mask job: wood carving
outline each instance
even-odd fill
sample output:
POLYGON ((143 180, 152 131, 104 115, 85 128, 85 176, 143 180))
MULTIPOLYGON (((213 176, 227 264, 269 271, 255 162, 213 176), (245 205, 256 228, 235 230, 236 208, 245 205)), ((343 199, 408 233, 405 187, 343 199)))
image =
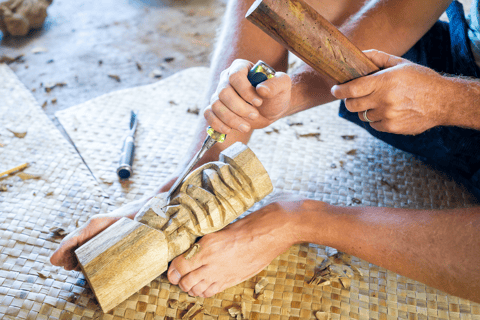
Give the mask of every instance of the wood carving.
POLYGON ((257 0, 247 12, 246 18, 318 72, 328 76, 338 83, 343 83, 379 70, 368 58, 335 27, 310 6, 302 0, 257 0))
POLYGON ((231 222, 272 191, 273 187, 266 171, 254 153, 246 146, 238 142, 221 153, 219 161, 205 164, 188 175, 173 196, 170 202, 166 203, 166 194, 161 194, 151 199, 136 216, 135 221, 123 218, 81 247, 75 252, 85 275, 103 310, 107 312, 167 270, 168 262, 188 250, 198 237, 221 229, 231 222))
POLYGON ((47 16, 47 8, 52 2, 52 0, 8 0, 0 3, 0 29, 5 35, 24 36, 32 29, 39 28, 43 25, 44 21, 47 16))

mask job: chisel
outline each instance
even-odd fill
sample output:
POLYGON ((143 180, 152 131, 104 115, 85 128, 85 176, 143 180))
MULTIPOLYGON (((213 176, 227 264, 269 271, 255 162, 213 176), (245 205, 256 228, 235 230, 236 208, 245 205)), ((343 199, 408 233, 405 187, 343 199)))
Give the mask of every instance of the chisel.
MULTIPOLYGON (((198 152, 190 162, 186 168, 178 178, 172 186, 168 192, 166 198, 168 203, 171 197, 175 192, 178 187, 184 179, 190 172, 192 169, 204 155, 216 142, 222 143, 225 139, 227 135, 219 133, 212 128, 208 126, 207 131, 207 137, 204 142, 202 146, 198 152)), ((255 87, 262 82, 275 76, 275 70, 263 61, 259 60, 249 71, 247 77, 251 84, 255 87)))

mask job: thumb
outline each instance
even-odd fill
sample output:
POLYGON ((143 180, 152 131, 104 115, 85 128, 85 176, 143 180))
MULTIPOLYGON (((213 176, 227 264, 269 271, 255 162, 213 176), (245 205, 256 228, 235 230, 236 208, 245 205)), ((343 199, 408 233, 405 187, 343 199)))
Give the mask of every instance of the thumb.
POLYGON ((291 88, 291 79, 286 73, 280 72, 276 72, 275 77, 274 77, 263 82, 256 87, 257 93, 263 98, 269 99, 275 97, 279 94, 288 90, 291 88))
POLYGON ((382 69, 393 67, 408 62, 408 60, 392 55, 386 53, 381 51, 376 50, 372 49, 374 50, 369 50, 363 51, 366 56, 378 67, 382 69))

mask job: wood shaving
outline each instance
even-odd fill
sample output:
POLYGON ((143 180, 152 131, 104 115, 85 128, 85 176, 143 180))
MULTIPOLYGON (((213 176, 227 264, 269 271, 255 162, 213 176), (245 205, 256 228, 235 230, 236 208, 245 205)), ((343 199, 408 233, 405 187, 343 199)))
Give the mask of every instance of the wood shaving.
POLYGON ((47 93, 51 92, 54 88, 59 87, 63 87, 67 85, 65 82, 58 82, 56 83, 49 83, 45 85, 45 90, 47 93))
POLYGON ((235 318, 235 319, 239 320, 243 319, 242 312, 241 308, 240 308, 237 306, 233 306, 228 309, 228 311, 231 317, 235 318))
POLYGON ((184 257, 187 261, 188 260, 194 257, 200 250, 201 246, 197 243, 195 243, 185 252, 184 257))
POLYGON ((142 67, 140 63, 138 62, 136 62, 136 66, 139 71, 142 71, 142 67))
POLYGON ((23 181, 33 179, 40 179, 41 177, 41 175, 37 174, 32 174, 23 172, 19 172, 21 173, 16 174, 16 176, 23 180, 23 181))
POLYGON ((53 236, 51 237, 58 239, 58 238, 63 239, 67 234, 68 236, 68 232, 64 229, 60 227, 51 227, 50 229, 49 227, 49 232, 53 233, 53 236))
POLYGON ((15 137, 20 138, 24 138, 27 134, 27 130, 25 129, 17 129, 7 128, 7 130, 14 134, 15 137))
POLYGON ((242 301, 241 306, 241 314, 243 318, 243 319, 247 319, 247 313, 246 302, 244 301, 242 301))
POLYGON ((57 98, 54 98, 51 100, 52 104, 58 103, 57 102, 57 98))
POLYGON ((357 135, 342 135, 341 137, 345 140, 349 141, 352 140, 356 139, 357 137, 357 135))
POLYGON ((353 149, 347 152, 345 153, 348 155, 356 155, 357 153, 357 149, 353 149))
POLYGON ((257 296, 257 297, 261 294, 262 294, 265 288, 269 283, 267 279, 268 278, 262 278, 255 286, 255 293, 257 296))
POLYGON ((0 143, 0 147, 4 147, 4 144, 0 143))
POLYGON ((151 72, 150 72, 148 76, 151 78, 161 78, 163 74, 162 75, 162 71, 158 69, 155 69, 151 72))
POLYGON ((171 100, 169 102, 170 105, 178 105, 175 101, 171 100))
POLYGON ((293 120, 289 119, 287 119, 287 125, 290 126, 303 126, 303 122, 297 122, 293 120))
POLYGON ((320 138, 321 133, 317 132, 311 132, 313 133, 309 133, 301 134, 297 133, 296 136, 297 138, 310 137, 314 137, 319 141, 323 141, 320 138))
POLYGON ((393 189, 394 191, 399 192, 398 188, 394 185, 390 184, 390 183, 383 179, 380 180, 380 181, 382 185, 383 185, 387 186, 393 189))
POLYGON ((352 202, 355 204, 360 204, 363 202, 361 200, 356 198, 352 198, 352 202))
POLYGON ((275 133, 279 133, 279 129, 275 128, 265 128, 264 131, 267 134, 275 133))
POLYGON ((191 307, 188 311, 182 318, 183 319, 192 319, 193 317, 204 309, 203 305, 198 302, 196 302, 194 306, 191 307))
POLYGON ((49 272, 39 271, 37 271, 38 276, 42 279, 52 278, 52 277, 49 272))
POLYGON ((195 108, 189 108, 187 109, 187 113, 196 114, 194 115, 199 115, 200 111, 201 110, 197 107, 193 107, 195 108))
POLYGON ((118 75, 110 74, 107 76, 113 79, 118 82, 121 82, 121 80, 119 76, 118 75))
POLYGON ((36 47, 34 48, 30 51, 34 54, 43 53, 48 52, 48 49, 44 47, 36 47))
POLYGON ((344 288, 349 289, 351 284, 351 280, 355 278, 356 274, 362 276, 358 269, 350 264, 350 256, 338 251, 334 248, 326 247, 327 255, 316 270, 315 274, 307 283, 311 285, 323 286, 332 284, 330 282, 336 281, 340 282, 344 288))
POLYGON ((0 185, 0 192, 4 192, 8 191, 7 185, 2 185, 4 184, 0 185))
POLYGON ((48 102, 49 101, 44 101, 44 102, 41 107, 44 108, 47 106, 48 102))
POLYGON ((13 57, 5 56, 7 55, 0 56, 0 63, 5 63, 8 65, 12 63, 17 62, 21 63, 25 62, 24 59, 24 55, 22 54, 17 56, 12 58, 13 57))
POLYGON ((168 63, 169 63, 173 61, 174 61, 175 58, 173 57, 167 57, 163 60, 168 63))
POLYGON ((170 308, 175 309, 186 310, 188 307, 190 303, 187 301, 179 302, 181 301, 176 300, 172 301, 171 299, 168 303, 170 308))
POLYGON ((326 312, 317 311, 315 314, 316 319, 319 320, 329 320, 330 318, 330 314, 326 312))

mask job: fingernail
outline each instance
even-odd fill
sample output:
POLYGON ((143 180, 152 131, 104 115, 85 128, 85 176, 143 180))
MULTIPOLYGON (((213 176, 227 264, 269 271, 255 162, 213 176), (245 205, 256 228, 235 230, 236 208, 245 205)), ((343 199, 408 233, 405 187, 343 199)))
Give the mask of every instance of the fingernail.
POLYGON ((260 87, 264 88, 266 94, 270 93, 270 89, 266 86, 262 85, 258 86, 257 87, 257 88, 260 87))
POLYGON ((256 98, 255 97, 252 101, 252 104, 256 106, 260 106, 262 102, 260 99, 256 98))
POLYGON ((256 120, 254 119, 258 118, 258 114, 256 113, 250 113, 248 117, 252 120, 256 120))
POLYGON ((171 276, 173 281, 176 282, 178 282, 180 280, 181 276, 177 270, 175 269, 173 269, 171 276))
POLYGON ((239 131, 240 131, 245 133, 249 131, 249 129, 247 125, 243 124, 242 124, 238 126, 239 131))

